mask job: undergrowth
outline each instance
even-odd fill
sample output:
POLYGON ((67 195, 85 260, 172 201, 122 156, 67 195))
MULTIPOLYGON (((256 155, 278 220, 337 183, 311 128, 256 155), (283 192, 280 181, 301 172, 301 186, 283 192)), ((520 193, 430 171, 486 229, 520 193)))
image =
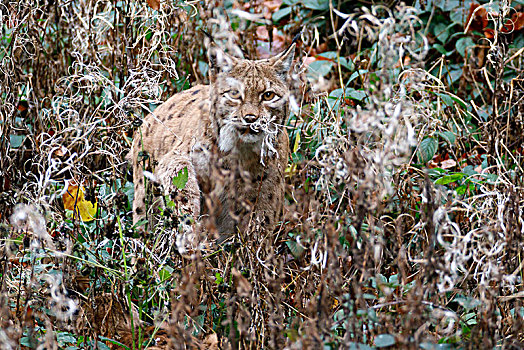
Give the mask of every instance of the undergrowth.
MULTIPOLYGON (((523 2, 416 1, 412 7, 401 3, 377 5, 322 0, 247 2, 43 0, 39 1, 1 1, 0 74, 0 349, 124 349, 223 348, 316 349, 325 348, 516 349, 524 347, 523 262, 524 233, 523 2), (233 55, 263 59, 282 51, 297 35, 299 48, 293 75, 297 83, 287 125, 292 153, 286 172, 286 198, 282 222, 272 235, 256 227, 238 233, 224 244, 189 248, 184 239, 184 221, 167 208, 154 228, 132 223, 133 187, 126 158, 134 132, 139 132, 142 119, 170 95, 206 81, 208 68, 204 30, 233 55)), ((174 181, 184 186, 183 173, 174 181)))

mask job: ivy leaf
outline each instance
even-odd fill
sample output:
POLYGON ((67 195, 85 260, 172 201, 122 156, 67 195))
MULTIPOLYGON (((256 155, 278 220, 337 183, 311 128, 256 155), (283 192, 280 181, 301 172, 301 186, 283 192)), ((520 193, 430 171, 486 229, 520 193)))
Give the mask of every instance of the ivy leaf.
POLYGON ((302 2, 304 6, 305 7, 309 9, 316 10, 325 10, 329 9, 329 0, 303 0, 302 2))
POLYGON ((365 344, 359 343, 350 342, 349 345, 348 349, 351 350, 372 350, 373 348, 365 344))
POLYGON ((380 334, 382 335, 378 335, 375 339, 375 346, 380 348, 381 347, 387 347, 395 344, 395 337, 389 334, 380 334))
POLYGON ((177 187, 177 188, 181 190, 184 189, 187 183, 188 179, 188 171, 187 167, 184 167, 183 169, 179 171, 172 181, 173 185, 177 187))
POLYGON ((442 1, 438 1, 434 2, 434 5, 439 8, 446 12, 460 8, 461 2, 458 0, 440 0, 442 1))
POLYGON ((74 336, 69 333, 65 332, 57 332, 56 335, 57 339, 57 343, 63 347, 68 344, 76 344, 77 340, 74 336))
POLYGON ((453 107, 453 103, 454 103, 452 98, 447 94, 443 93, 434 93, 439 97, 440 97, 443 103, 448 106, 453 107))
POLYGON ((467 310, 471 310, 479 306, 481 303, 479 300, 471 297, 459 295, 455 297, 454 301, 458 302, 459 304, 467 310))
POLYGON ((272 18, 273 21, 278 23, 279 21, 289 15, 290 15, 292 8, 293 7, 284 7, 286 8, 282 8, 273 13, 272 18))
POLYGON ((437 151, 438 147, 438 143, 436 139, 432 138, 425 138, 420 144, 417 151, 417 156, 419 163, 427 163, 433 158, 437 151))
POLYGON ((461 106, 462 108, 470 110, 470 108, 468 104, 463 100, 457 96, 451 93, 449 93, 451 99, 461 106))
POLYGON ((434 344, 429 342, 425 342, 420 344, 420 348, 426 350, 448 350, 452 349, 451 345, 449 344, 434 344))
POLYGON ((345 94, 346 92, 346 97, 360 101, 361 101, 366 97, 366 93, 362 90, 356 90, 352 88, 346 88, 345 94))
POLYGON ((304 252, 305 250, 305 248, 296 241, 292 240, 290 240, 286 242, 286 243, 292 255, 296 258, 300 258, 304 252))
MULTIPOLYGON (((130 348, 116 340, 107 337, 101 336, 98 337, 103 341, 108 342, 112 344, 116 345, 121 348, 126 350, 130 350, 130 348)), ((97 348, 101 350, 110 350, 111 348, 107 345, 104 343, 100 341, 97 341, 97 348)))
POLYGON ((357 90, 353 88, 347 88, 343 90, 339 88, 332 91, 329 96, 328 101, 330 108, 334 109, 338 109, 339 103, 343 96, 346 98, 361 101, 366 97, 366 93, 362 90, 357 90))
POLYGON ((461 69, 454 69, 456 70, 451 70, 448 75, 448 76, 452 83, 456 82, 463 74, 463 70, 461 69))
POLYGON ((468 47, 475 46, 475 44, 473 40, 469 37, 459 39, 456 43, 456 47, 457 51, 461 56, 465 57, 466 50, 468 47))
POLYGON ((347 84, 348 84, 354 80, 358 77, 367 73, 368 73, 368 70, 359 70, 354 72, 353 72, 349 79, 346 83, 347 84))
POLYGON ((434 34, 439 41, 445 44, 449 36, 448 26, 444 23, 440 23, 434 26, 434 34))
POLYGON ((312 78, 318 78, 318 77, 327 75, 330 72, 334 65, 334 62, 329 60, 315 60, 308 65, 308 68, 307 75, 312 78))
POLYGON ((10 139, 10 145, 12 149, 17 148, 19 148, 23 143, 26 137, 25 135, 9 135, 10 139))

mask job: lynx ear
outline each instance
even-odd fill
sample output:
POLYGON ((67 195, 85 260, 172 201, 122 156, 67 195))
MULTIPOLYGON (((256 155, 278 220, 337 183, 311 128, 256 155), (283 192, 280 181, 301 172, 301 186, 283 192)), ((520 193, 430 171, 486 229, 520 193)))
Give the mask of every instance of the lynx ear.
POLYGON ((215 44, 212 44, 208 50, 209 66, 209 77, 211 82, 215 81, 218 74, 222 72, 229 72, 237 62, 239 60, 231 56, 226 53, 215 44))
POLYGON ((276 56, 269 60, 272 65, 280 76, 285 79, 287 76, 293 61, 294 57, 296 44, 292 43, 288 48, 276 56))

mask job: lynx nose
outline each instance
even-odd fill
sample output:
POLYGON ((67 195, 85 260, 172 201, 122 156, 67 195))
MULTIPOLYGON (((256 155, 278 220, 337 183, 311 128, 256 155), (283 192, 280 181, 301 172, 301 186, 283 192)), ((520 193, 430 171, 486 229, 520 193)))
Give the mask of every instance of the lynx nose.
POLYGON ((257 119, 257 117, 253 114, 248 114, 243 116, 243 120, 248 123, 252 123, 256 121, 257 119))

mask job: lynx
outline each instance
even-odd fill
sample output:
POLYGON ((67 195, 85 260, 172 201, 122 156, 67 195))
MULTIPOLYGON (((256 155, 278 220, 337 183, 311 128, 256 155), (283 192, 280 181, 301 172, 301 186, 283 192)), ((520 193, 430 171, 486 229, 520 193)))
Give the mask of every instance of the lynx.
POLYGON ((137 222, 153 208, 146 208, 146 191, 144 169, 152 173, 161 186, 164 196, 168 196, 176 205, 177 215, 188 214, 197 219, 204 215, 212 219, 211 224, 221 236, 246 229, 250 223, 256 223, 265 230, 272 231, 280 219, 285 193, 284 174, 289 155, 289 141, 284 125, 288 112, 288 101, 290 96, 289 75, 294 56, 295 43, 287 49, 271 59, 255 60, 235 58, 214 46, 208 50, 210 85, 199 85, 174 95, 145 118, 141 128, 134 138, 131 152, 135 193, 133 208, 134 222, 137 222), (172 178, 187 171, 187 181, 181 190, 173 184, 172 178))

